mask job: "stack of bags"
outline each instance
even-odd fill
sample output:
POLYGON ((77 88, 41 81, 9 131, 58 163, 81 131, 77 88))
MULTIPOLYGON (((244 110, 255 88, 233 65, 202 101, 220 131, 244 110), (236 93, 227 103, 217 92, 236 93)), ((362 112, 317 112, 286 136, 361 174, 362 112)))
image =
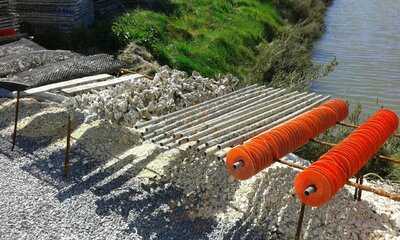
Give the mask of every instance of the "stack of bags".
POLYGON ((10 0, 0 0, 0 37, 6 37, 16 35, 17 32, 19 28, 19 24, 18 21, 17 16, 14 10, 14 6, 10 0))
POLYGON ((28 24, 35 33, 42 33, 50 29, 51 29, 63 32, 71 32, 74 28, 86 27, 90 26, 94 21, 94 9, 93 0, 15 0, 15 7, 22 21, 28 24))
POLYGON ((105 18, 112 18, 118 15, 119 15, 125 11, 125 6, 118 0, 94 0, 95 13, 96 17, 98 17, 102 19, 105 18))

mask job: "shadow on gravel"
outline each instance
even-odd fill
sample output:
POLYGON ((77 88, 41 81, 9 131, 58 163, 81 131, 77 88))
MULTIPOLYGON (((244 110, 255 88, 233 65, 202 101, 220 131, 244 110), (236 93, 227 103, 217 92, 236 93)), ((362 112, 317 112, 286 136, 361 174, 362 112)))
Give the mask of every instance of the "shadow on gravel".
POLYGON ((102 216, 117 214, 123 217, 129 224, 129 232, 136 232, 145 239, 174 239, 178 240, 199 239, 208 239, 207 236, 217 224, 214 219, 191 219, 188 215, 187 211, 182 207, 178 207, 176 203, 182 199, 182 192, 175 188, 169 183, 142 184, 138 182, 136 184, 132 183, 128 188, 120 189, 109 195, 101 197, 97 202, 97 213, 102 216))
POLYGON ((127 160, 123 161, 119 164, 113 168, 102 171, 98 171, 83 180, 77 180, 74 184, 67 188, 60 191, 57 197, 61 202, 73 196, 81 194, 88 190, 90 190, 95 194, 99 196, 104 196, 115 190, 119 189, 122 186, 127 182, 135 178, 136 175, 142 171, 145 166, 152 160, 154 156, 150 156, 145 158, 137 159, 136 156, 131 156, 127 160), (134 165, 132 165, 121 174, 116 177, 109 180, 102 184, 101 185, 102 181, 106 179, 127 166, 126 163, 131 161, 135 161, 134 165))
MULTIPOLYGON (((25 151, 34 155, 37 159, 25 165, 23 169, 38 178, 50 182, 59 189, 64 188, 73 184, 77 185, 82 183, 82 178, 111 160, 115 156, 120 154, 133 146, 136 140, 124 131, 118 128, 111 129, 107 123, 101 123, 87 129, 78 140, 71 139, 70 162, 70 170, 68 178, 64 178, 65 140, 55 146, 49 145, 57 140, 65 137, 64 129, 58 138, 54 137, 45 141, 20 137, 18 146, 25 151)), ((82 192, 91 187, 83 184, 82 192)), ((97 177, 99 181, 107 175, 97 177)), ((74 195, 72 193, 64 195, 69 197, 74 195)), ((78 119, 78 123, 82 123, 82 119, 78 119)))

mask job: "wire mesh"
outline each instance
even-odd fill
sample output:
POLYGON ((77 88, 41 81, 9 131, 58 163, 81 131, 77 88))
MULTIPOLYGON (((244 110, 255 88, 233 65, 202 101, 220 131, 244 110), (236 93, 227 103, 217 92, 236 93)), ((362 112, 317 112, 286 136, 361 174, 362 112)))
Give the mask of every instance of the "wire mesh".
POLYGON ((0 80, 4 82, 21 84, 30 87, 37 87, 45 85, 69 80, 103 73, 113 73, 124 67, 124 63, 114 58, 113 56, 105 54, 99 54, 97 55, 77 57, 62 61, 38 67, 31 70, 22 72, 14 75, 8 78, 4 78, 0 80))
POLYGON ((30 69, 35 68, 49 64, 58 62, 80 56, 81 55, 70 51, 58 50, 52 51, 54 50, 40 50, 38 51, 34 51, 27 53, 23 53, 11 54, 4 57, 0 58, 0 77, 5 77, 8 75, 19 73, 30 69))

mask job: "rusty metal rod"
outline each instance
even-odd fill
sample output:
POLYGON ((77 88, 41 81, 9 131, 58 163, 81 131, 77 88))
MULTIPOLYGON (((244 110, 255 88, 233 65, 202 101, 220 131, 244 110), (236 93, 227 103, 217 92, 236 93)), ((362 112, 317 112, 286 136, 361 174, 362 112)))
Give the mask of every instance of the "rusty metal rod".
POLYGON ((304 217, 305 207, 306 207, 304 203, 303 204, 302 202, 301 207, 298 220, 296 233, 295 237, 295 240, 300 240, 301 236, 303 221, 304 217))
MULTIPOLYGON (((343 122, 339 122, 338 124, 344 126, 352 128, 357 128, 360 126, 352 124, 343 122)), ((399 137, 400 139, 400 134, 395 134, 392 136, 397 137, 399 137)))
MULTIPOLYGON (((386 156, 380 155, 376 156, 376 157, 381 159, 384 160, 389 161, 396 164, 400 164, 400 160, 391 158, 386 156)), ((319 144, 324 145, 331 147, 333 147, 337 145, 338 144, 332 143, 331 143, 315 139, 310 140, 312 141, 319 144)))
POLYGON ((17 133, 18 123, 19 107, 20 99, 20 91, 17 91, 16 101, 15 110, 14 127, 14 128, 12 136, 12 147, 11 151, 14 151, 15 146, 16 142, 17 133))
POLYGON ((255 84, 244 88, 242 88, 238 90, 228 94, 215 98, 206 101, 192 106, 190 107, 179 110, 159 117, 155 119, 143 122, 140 122, 136 124, 135 128, 139 129, 140 128, 153 124, 155 124, 164 120, 168 118, 176 116, 193 110, 197 108, 202 107, 209 104, 220 100, 228 97, 242 93, 251 89, 253 89, 258 87, 260 86, 255 84))
MULTIPOLYGON (((358 197, 358 188, 355 188, 354 195, 354 200, 356 201, 358 197)), ((359 172, 356 176, 356 183, 359 183, 359 178, 360 180, 359 172)))
MULTIPOLYGON (((362 189, 359 189, 358 192, 357 201, 361 201, 362 191, 362 189)), ((359 182, 360 185, 363 185, 363 175, 360 175, 359 182)))
POLYGON ((71 115, 68 115, 67 130, 67 135, 65 152, 64 167, 64 176, 67 177, 68 177, 70 164, 69 159, 70 161, 70 155, 71 137, 71 132, 72 126, 71 115))
MULTIPOLYGON (((350 182, 352 181, 347 181, 346 184, 347 185, 354 187, 355 187, 364 191, 370 192, 380 196, 388 198, 395 201, 399 201, 400 203, 400 194, 391 193, 387 192, 386 191, 381 189, 377 189, 367 186, 356 183, 350 182)), ((289 162, 281 159, 276 162, 278 162, 296 169, 303 170, 307 168, 301 165, 289 162)))

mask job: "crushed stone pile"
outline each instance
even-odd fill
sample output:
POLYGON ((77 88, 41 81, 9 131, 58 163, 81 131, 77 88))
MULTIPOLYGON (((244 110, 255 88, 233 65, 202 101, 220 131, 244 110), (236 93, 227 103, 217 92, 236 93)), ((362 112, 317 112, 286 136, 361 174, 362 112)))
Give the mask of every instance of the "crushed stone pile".
POLYGON ((139 120, 146 120, 159 115, 178 110, 233 91, 235 86, 237 85, 238 79, 230 75, 223 76, 216 79, 206 78, 195 72, 190 77, 184 72, 172 69, 163 65, 155 75, 153 79, 148 79, 144 78, 105 89, 99 90, 93 90, 87 93, 73 97, 64 103, 67 108, 72 110, 80 110, 84 112, 89 120, 93 119, 105 119, 117 124, 131 126, 131 127, 139 120))
MULTIPOLYGON (((298 171, 281 164, 277 163, 247 181, 236 181, 229 177, 225 170, 224 164, 218 160, 207 159, 203 157, 189 154, 177 159, 168 165, 164 173, 172 183, 183 191, 183 197, 175 204, 185 206, 191 217, 201 219, 213 219, 217 218, 218 226, 209 237, 209 239, 220 239, 217 237, 223 235, 231 239, 293 239, 295 234, 300 204, 293 191, 293 181, 298 171)), ((398 211, 400 207, 400 203, 369 193, 364 193, 362 201, 358 202, 353 200, 354 189, 346 186, 327 204, 320 208, 307 208, 303 228, 303 239, 400 239, 400 227, 398 211)), ((301 158, 298 162, 293 155, 287 157, 288 161, 300 163, 305 162, 301 158)), ((380 186, 390 192, 386 183, 380 186)), ((375 185, 366 181, 368 185, 375 185)))

